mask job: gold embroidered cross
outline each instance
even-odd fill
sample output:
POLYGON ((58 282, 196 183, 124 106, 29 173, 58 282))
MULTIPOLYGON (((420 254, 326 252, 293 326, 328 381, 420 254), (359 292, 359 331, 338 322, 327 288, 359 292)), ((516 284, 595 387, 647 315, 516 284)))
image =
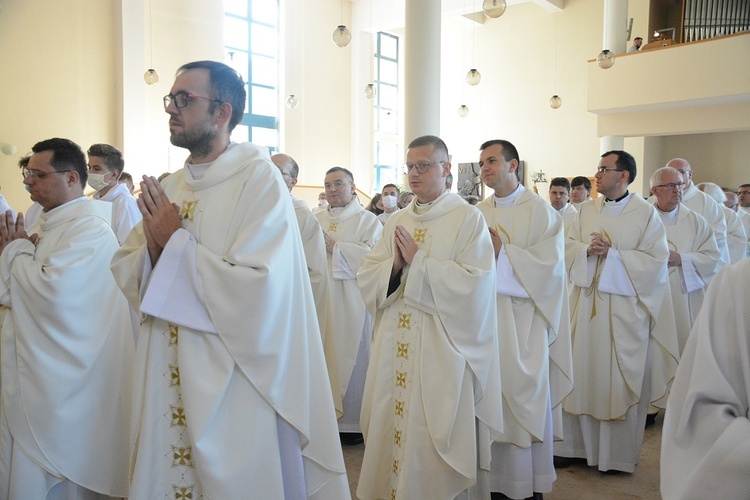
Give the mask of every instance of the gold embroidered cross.
POLYGON ((397 430, 395 430, 394 433, 394 444, 400 446, 401 442, 401 431, 397 430))
POLYGON ((173 465, 178 466, 185 466, 192 467, 192 462, 191 447, 172 447, 173 457, 173 465))
POLYGON ((392 465, 392 472, 396 475, 398 475, 399 469, 399 461, 396 459, 394 459, 392 465))
POLYGON ((398 371, 396 373, 396 386, 403 387, 405 388, 406 378, 406 372, 402 372, 398 371))
POLYGON ((410 313, 399 313, 398 323, 398 327, 400 328, 409 329, 411 328, 410 322, 412 314, 410 313))
POLYGON ((179 368, 177 365, 169 364, 170 378, 170 384, 169 382, 170 387, 178 386, 180 385, 179 368))
POLYGON ((171 424, 173 426, 185 426, 185 419, 184 408, 173 405, 170 405, 170 413, 172 421, 171 424))
POLYGON ((415 228, 414 231, 413 238, 416 244, 417 243, 424 243, 428 230, 427 228, 415 228))
POLYGON ((404 402, 402 401, 398 401, 397 399, 395 407, 395 414, 400 417, 403 417, 404 409, 404 402))
POLYGON ((329 223, 329 227, 328 231, 331 232, 336 232, 337 230, 338 223, 329 223))
POLYGON ((409 343, 405 343, 397 342, 397 357, 400 357, 408 359, 408 355, 409 343))
POLYGON ((190 201, 184 200, 182 204, 180 212, 180 217, 185 220, 192 222, 194 221, 195 210, 197 206, 198 202, 196 201, 190 201))

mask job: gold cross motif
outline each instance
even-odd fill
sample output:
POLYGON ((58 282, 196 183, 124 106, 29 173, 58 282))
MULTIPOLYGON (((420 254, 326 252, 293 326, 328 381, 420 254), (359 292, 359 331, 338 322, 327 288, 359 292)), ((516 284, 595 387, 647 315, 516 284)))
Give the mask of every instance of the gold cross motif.
POLYGON ((174 324, 170 323, 168 323, 169 331, 169 340, 168 342, 170 346, 176 346, 178 343, 178 326, 174 324))
POLYGON ((191 447, 186 447, 182 448, 178 447, 172 447, 173 466, 186 466, 191 467, 193 466, 192 461, 191 447))
POLYGON ((408 359, 408 357, 409 343, 405 343, 397 342, 397 357, 399 357, 408 359))
POLYGON ((393 489, 392 487, 391 494, 391 500, 396 500, 396 489, 393 489))
POLYGON ((329 223, 329 232, 336 232, 337 230, 338 223, 329 223))
POLYGON ((411 319, 412 314, 410 313, 399 313, 398 323, 398 327, 401 328, 407 329, 411 329, 410 321, 411 319))
POLYGON ((174 496, 175 500, 189 500, 193 498, 193 487, 178 487, 173 485, 174 496))
POLYGON ((172 427, 177 426, 185 426, 185 419, 184 408, 173 405, 170 405, 171 425, 172 427))
POLYGON ((398 475, 399 469, 399 461, 396 459, 394 459, 392 465, 392 472, 396 475, 398 475))
POLYGON ((394 444, 400 446, 401 442, 401 431, 397 430, 395 430, 394 433, 394 444))
POLYGON ((180 217, 184 220, 188 220, 190 222, 194 221, 195 210, 197 206, 198 202, 196 201, 188 201, 186 200, 182 202, 182 204, 180 213, 180 217))
POLYGON ((402 401, 398 401, 397 399, 395 407, 395 414, 400 417, 403 417, 404 409, 404 402, 402 401))
POLYGON ((396 386, 405 388, 406 378, 406 372, 401 372, 397 371, 396 374, 396 386))
POLYGON ((423 243, 425 242, 425 238, 428 232, 428 228, 415 228, 414 231, 413 238, 416 244, 417 243, 423 243))
POLYGON ((178 386, 180 385, 179 368, 177 365, 169 364, 170 378, 170 387, 178 386))

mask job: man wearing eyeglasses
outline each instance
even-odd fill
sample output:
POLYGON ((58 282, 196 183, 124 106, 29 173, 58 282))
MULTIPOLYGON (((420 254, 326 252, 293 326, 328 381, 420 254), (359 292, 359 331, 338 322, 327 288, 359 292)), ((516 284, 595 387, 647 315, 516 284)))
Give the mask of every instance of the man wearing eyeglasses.
POLYGON ((384 226, 384 234, 370 254, 364 255, 357 279, 364 301, 375 316, 372 352, 362 406, 362 429, 367 439, 357 491, 358 498, 449 499, 471 488, 478 498, 488 498, 490 443, 502 428, 499 362, 494 303, 494 262, 490 237, 480 213, 457 194, 446 191, 446 178, 450 170, 448 150, 441 138, 425 135, 409 143, 405 160, 409 184, 417 200, 391 217, 384 226))
POLYGON ((713 199, 698 189, 692 180, 693 173, 691 165, 685 159, 679 158, 674 158, 665 164, 678 170, 682 176, 684 184, 683 191, 682 203, 692 210, 703 216, 713 230, 721 255, 720 268, 730 264, 730 257, 727 242, 727 227, 725 217, 718 203, 713 199))
POLYGON ((681 173, 670 167, 662 167, 654 172, 650 180, 651 190, 654 196, 650 199, 665 227, 669 244, 669 257, 668 261, 670 288, 677 330, 680 353, 682 353, 692 326, 702 305, 706 288, 718 269, 720 256, 713 232, 704 218, 681 203, 683 184, 681 173))
POLYGON ((343 167, 334 167, 325 172, 324 185, 328 205, 325 209, 315 214, 322 229, 326 248, 327 268, 332 314, 325 340, 325 349, 329 370, 333 377, 334 401, 343 413, 338 422, 342 443, 349 445, 361 444, 363 440, 360 424, 361 401, 370 354, 372 319, 357 288, 356 275, 364 255, 368 254, 381 236, 382 226, 375 215, 367 210, 359 203, 352 173, 343 167))
POLYGON ((111 269, 126 295, 143 316, 138 348, 135 427, 130 498, 303 498, 314 493, 324 498, 337 498, 349 493, 343 460, 336 438, 335 415, 305 259, 288 191, 266 150, 249 143, 230 143, 230 134, 243 116, 246 95, 244 78, 228 66, 214 61, 201 61, 181 66, 169 95, 164 98, 172 144, 190 151, 184 167, 159 183, 155 177, 144 176, 138 203, 144 218, 114 257, 111 269))
POLYGON ((518 180, 519 155, 514 145, 507 140, 491 140, 481 146, 479 163, 482 180, 495 193, 477 205, 487 223, 493 244, 497 271, 495 282, 494 304, 497 314, 503 399, 502 404, 504 431, 492 446, 492 466, 491 489, 493 497, 530 498, 538 499, 551 490, 556 479, 553 463, 553 439, 561 437, 561 430, 553 424, 560 419, 562 399, 572 390, 573 380, 567 279, 564 264, 564 222, 557 209, 566 206, 568 180, 557 178, 551 182, 565 194, 556 199, 562 203, 549 205, 534 192, 526 189, 518 180))
MULTIPOLYGON (((739 217, 743 225, 747 239, 746 257, 750 257, 750 211, 747 211, 741 208, 738 194, 730 191, 724 191, 727 198, 725 205, 735 211, 739 217)), ((744 185, 739 188, 740 193, 745 192, 743 196, 750 200, 750 185, 744 185)))
POLYGON ((563 404, 564 441, 555 444, 556 465, 565 467, 573 459, 586 459, 588 464, 602 471, 618 471, 632 473, 640 452, 648 406, 666 393, 667 385, 676 368, 678 346, 667 286, 667 263, 669 255, 665 229, 654 207, 637 194, 628 192, 628 187, 636 178, 636 163, 631 155, 623 151, 611 151, 602 155, 595 176, 597 191, 604 196, 584 204, 566 234, 566 263, 571 283, 574 388, 563 404), (664 322, 664 327, 651 329, 658 319, 664 322))
POLYGON ((107 269, 118 244, 110 225, 111 205, 86 199, 83 192, 87 176, 85 155, 78 145, 67 139, 55 138, 37 143, 27 165, 21 170, 32 199, 44 208, 32 235, 25 232, 22 213, 16 221, 0 215, 0 302, 3 306, 0 408, 0 498, 88 498, 94 494, 128 497, 130 406, 134 344, 127 303, 107 269))

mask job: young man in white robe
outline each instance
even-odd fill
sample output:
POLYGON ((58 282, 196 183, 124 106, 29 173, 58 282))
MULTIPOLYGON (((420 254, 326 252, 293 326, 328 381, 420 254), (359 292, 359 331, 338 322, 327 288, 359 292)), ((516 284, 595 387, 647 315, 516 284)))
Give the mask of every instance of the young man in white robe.
POLYGON ((702 305, 706 287, 718 269, 720 256, 713 232, 703 217, 692 211, 681 203, 683 183, 680 173, 671 167, 662 167, 654 172, 650 180, 651 190, 655 198, 653 203, 666 229, 669 251, 668 265, 671 296, 677 330, 680 354, 682 352, 693 324, 702 305))
POLYGON ((750 292, 750 260, 744 259, 737 264, 721 270, 714 278, 708 288, 704 303, 686 345, 669 397, 662 433, 660 472, 661 497, 667 500, 691 498, 747 498, 750 487, 750 310, 747 303, 750 292))
POLYGON ((230 143, 230 133, 242 117, 245 100, 244 80, 237 72, 220 62, 200 61, 181 66, 169 95, 164 97, 172 144, 191 151, 184 168, 161 181, 144 175, 138 203, 144 218, 114 257, 111 268, 131 304, 139 309, 143 319, 137 354, 134 424, 132 431, 131 498, 347 498, 349 493, 342 453, 336 438, 335 414, 302 244, 286 186, 266 150, 249 143, 230 143))
POLYGON ((721 208, 715 200, 698 189, 696 185, 692 182, 692 167, 685 159, 679 158, 675 158, 667 162, 666 166, 669 166, 679 171, 682 175, 684 184, 682 202, 686 206, 704 217, 714 232, 715 238, 720 251, 721 257, 720 268, 730 264, 730 258, 727 243, 727 229, 725 217, 721 208))
MULTIPOLYGON (((668 249, 665 229, 654 207, 637 194, 627 192, 636 175, 636 164, 632 156, 625 151, 611 151, 602 155, 595 178, 597 190, 602 196, 584 205, 568 231, 566 239, 566 264, 571 283, 571 321, 573 344, 574 389, 563 403, 564 441, 555 444, 555 456, 587 460, 588 466, 595 466, 601 471, 633 472, 641 449, 647 410, 650 402, 663 397, 677 364, 678 348, 671 303, 665 291, 668 281, 667 269, 668 249), (657 319, 665 321, 664 328, 656 328, 657 319)), ((561 460, 558 465, 566 465, 569 461, 561 460)))
POLYGON ((87 199, 83 194, 87 176, 85 155, 78 145, 66 139, 55 138, 37 143, 23 175, 32 199, 44 208, 38 222, 25 231, 22 213, 15 222, 4 214, 0 218, 0 302, 2 309, 0 364, 0 499, 110 498, 128 496, 130 406, 134 342, 126 301, 107 267, 119 244, 110 226, 111 205, 87 199))
POLYGON ((107 144, 93 144, 88 151, 88 170, 89 174, 88 185, 96 191, 93 198, 111 203, 113 227, 119 243, 123 243, 130 231, 142 218, 137 202, 128 188, 126 184, 119 183, 119 178, 124 168, 124 160, 121 152, 116 148, 107 144))
POLYGON ((400 195, 400 189, 394 184, 390 183, 383 186, 381 193, 381 202, 384 207, 384 212, 377 216, 381 223, 385 224, 390 217, 400 210, 398 206, 398 199, 400 195))
POLYGON ((342 400, 343 415, 339 420, 338 424, 343 442, 350 445, 363 443, 360 425, 360 415, 365 378, 370 356, 372 321, 357 287, 356 274, 359 269, 362 257, 370 251, 380 237, 382 230, 382 225, 374 214, 368 211, 360 204, 356 194, 353 176, 349 170, 341 167, 332 167, 326 174, 324 184, 328 204, 327 209, 315 214, 323 230, 328 261, 327 265, 332 316, 326 336, 325 351, 330 372, 337 377, 332 383, 336 393, 334 400, 342 400))
POLYGON ((500 372, 494 299, 494 262, 491 238, 480 212, 457 195, 446 190, 445 180, 451 168, 447 148, 439 137, 423 136, 411 142, 406 155, 409 183, 417 199, 386 222, 383 237, 370 254, 364 255, 357 280, 363 297, 375 319, 372 354, 362 407, 362 428, 367 441, 357 491, 358 498, 403 500, 418 499, 489 498, 490 445, 502 428, 500 372))
MULTIPOLYGON (((519 182, 517 175, 519 160, 517 149, 509 141, 495 140, 482 144, 479 163, 482 181, 495 192, 477 206, 483 214, 493 241, 496 263, 496 299, 502 380, 504 432, 492 447, 491 491, 514 499, 539 498, 551 491, 556 477, 553 465, 553 438, 562 439, 561 415, 563 398, 572 390, 573 380, 567 279, 564 262, 564 232, 563 221, 554 205, 550 205, 532 191, 526 190, 519 182)), ((555 185, 566 194, 554 197, 568 200, 565 185, 555 185)))
POLYGON ((555 210, 563 217, 564 229, 568 228, 578 211, 574 205, 570 202, 570 184, 567 178, 561 177, 555 177, 550 181, 549 196, 550 203, 555 210))

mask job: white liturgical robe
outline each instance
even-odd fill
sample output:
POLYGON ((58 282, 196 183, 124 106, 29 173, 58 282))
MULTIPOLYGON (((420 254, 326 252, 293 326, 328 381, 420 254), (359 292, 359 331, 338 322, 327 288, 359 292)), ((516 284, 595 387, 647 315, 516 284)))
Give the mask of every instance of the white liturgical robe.
POLYGON ((112 270, 132 305, 140 309, 143 321, 137 353, 131 499, 147 499, 168 497, 229 499, 240 498, 348 498, 349 493, 311 289, 300 236, 287 189, 265 149, 248 143, 232 145, 196 179, 190 171, 202 167, 188 165, 162 182, 166 195, 179 206, 182 225, 172 236, 152 270, 141 223, 135 227, 113 259, 112 270))
POLYGON ((703 216, 714 232, 715 237, 721 256, 720 268, 730 264, 730 259, 727 241, 727 229, 726 220, 722 210, 718 203, 712 198, 699 189, 691 182, 689 187, 685 189, 683 194, 682 203, 692 210, 703 216))
POLYGON ((686 346, 670 393, 662 431, 660 488, 663 499, 747 498, 750 491, 750 309, 747 304, 750 293, 750 260, 746 259, 720 271, 712 281, 686 346))
POLYGON ((112 226, 115 233, 120 244, 124 242, 131 229, 143 218, 137 205, 137 201, 130 192, 126 184, 122 183, 117 183, 103 197, 96 193, 93 198, 99 200, 112 203, 112 226))
POLYGON ((362 257, 370 251, 380 237, 383 227, 375 215, 364 209, 355 196, 346 207, 335 208, 328 205, 326 210, 315 214, 324 232, 336 241, 332 254, 327 252, 330 299, 332 314, 325 337, 325 351, 330 373, 338 378, 331 383, 340 392, 333 397, 336 402, 343 399, 343 416, 339 421, 339 431, 344 432, 360 432, 359 420, 363 386, 369 358, 372 321, 357 287, 356 274, 359 269, 362 257))
POLYGON ((24 238, 10 242, 0 256, 0 302, 5 308, 1 330, 0 457, 0 499, 46 498, 49 490, 68 482, 104 495, 127 497, 130 450, 128 440, 134 343, 127 303, 107 267, 119 244, 110 226, 111 205, 81 197, 41 214, 32 230, 40 235, 36 246, 24 238))
POLYGON ((670 301, 664 287, 668 285, 667 267, 668 249, 665 229, 654 207, 635 193, 618 202, 607 202, 601 197, 584 205, 568 231, 566 241, 566 263, 573 286, 571 290, 571 320, 573 343, 574 389, 564 402, 565 440, 554 448, 557 455, 587 458, 589 465, 598 465, 600 470, 614 469, 632 473, 640 449, 647 405, 663 396, 674 373, 679 355, 677 339, 670 301), (611 246, 606 257, 586 256, 592 232, 598 232, 611 246), (669 306, 664 315, 665 328, 654 328, 662 308, 669 306), (649 368, 649 359, 659 369, 649 368))
POLYGON ((748 237, 745 230, 743 223, 739 215, 733 210, 727 207, 719 205, 725 216, 727 228, 727 246, 731 263, 733 264, 746 257, 748 237))
POLYGON ((555 478, 552 462, 552 433, 545 439, 545 428, 552 427, 558 439, 562 439, 562 400, 572 391, 573 379, 567 278, 564 262, 564 236, 563 221, 556 210, 534 193, 519 185, 517 196, 509 207, 496 206, 495 197, 489 197, 477 206, 483 214, 488 226, 496 230, 503 242, 497 265, 496 299, 502 380, 504 432, 493 447, 492 490, 501 492, 513 498, 531 497, 534 492, 550 492, 555 478), (528 460, 533 466, 520 473, 523 467, 499 466, 509 452, 498 443, 506 443, 525 449, 527 456, 532 457, 531 448, 546 440, 543 464, 528 460), (553 411, 555 416, 554 423, 550 421, 553 411))
POLYGON ((577 214, 578 212, 577 208, 571 203, 567 203, 559 212, 563 219, 564 227, 564 231, 568 228, 577 214))
POLYGON ((483 498, 489 498, 488 479, 491 443, 502 429, 500 372, 496 325, 494 253, 488 231, 480 213, 456 194, 446 192, 428 207, 412 203, 386 221, 383 236, 370 254, 363 256, 357 280, 365 302, 374 317, 372 357, 367 374, 361 420, 366 444, 357 493, 362 499, 451 499, 470 488, 483 498), (403 225, 419 247, 411 264, 406 266, 388 294, 394 255, 394 227, 403 225))

